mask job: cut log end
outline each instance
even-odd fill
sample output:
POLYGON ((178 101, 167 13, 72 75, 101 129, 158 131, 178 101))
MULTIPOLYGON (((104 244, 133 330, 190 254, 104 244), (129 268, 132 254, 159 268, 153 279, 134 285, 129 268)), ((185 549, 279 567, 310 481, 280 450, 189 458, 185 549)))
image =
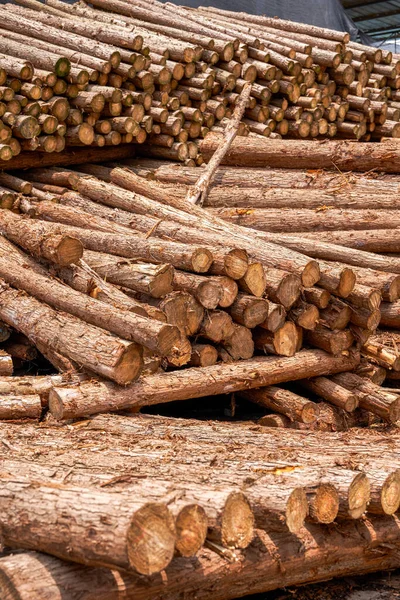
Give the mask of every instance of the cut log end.
POLYGON ((318 405, 317 405, 313 402, 309 402, 304 405, 301 412, 301 418, 303 423, 313 423, 317 420, 318 414, 318 405))
POLYGON ((286 507, 286 525, 291 533, 298 533, 303 526, 308 513, 308 503, 305 491, 301 488, 296 488, 290 495, 286 507))
POLYGON ((368 503, 370 498, 370 481, 364 473, 359 473, 350 484, 348 492, 348 516, 354 519, 358 519, 366 512, 368 503))
POLYGON ((169 510, 163 504, 149 503, 139 509, 133 516, 129 529, 127 539, 127 550, 129 563, 134 570, 143 575, 151 575, 159 572, 166 568, 173 558, 176 540, 176 534, 174 520, 169 510))
POLYGON ((82 243, 78 240, 69 236, 65 235, 57 246, 55 256, 55 261, 58 265, 63 266, 67 266, 73 264, 77 264, 82 257, 83 253, 83 247, 82 243))
POLYGON ((207 534, 208 522, 206 514, 203 508, 197 504, 192 504, 184 507, 177 516, 175 524, 177 536, 176 545, 176 549, 181 556, 188 557, 194 556, 204 544, 207 534))
POLYGON ((227 276, 235 280, 241 279, 245 274, 247 270, 248 266, 248 256, 246 251, 241 249, 233 249, 226 254, 224 258, 224 262, 225 272, 227 276))
POLYGON ((388 515, 392 515, 398 511, 400 504, 400 471, 396 470, 387 477, 382 487, 381 494, 381 505, 384 513, 388 515))
POLYGON ((350 268, 346 268, 341 271, 339 286, 337 291, 340 296, 344 298, 348 297, 354 288, 356 281, 356 275, 350 268))
POLYGON ((337 517, 339 509, 339 496, 335 487, 331 484, 320 484, 317 489, 313 498, 310 502, 310 517, 318 523, 327 524, 332 523, 337 517))
POLYGON ((245 495, 240 492, 232 492, 229 496, 225 504, 222 516, 221 533, 222 541, 225 546, 244 549, 248 547, 252 540, 254 535, 254 516, 249 503, 245 495))
POLYGON ((310 261, 305 267, 301 275, 302 283, 305 288, 309 288, 313 286, 317 283, 320 278, 320 271, 318 263, 315 261, 310 261))
POLYGON ((197 248, 192 255, 191 261, 194 273, 203 273, 207 272, 210 268, 212 264, 213 258, 211 252, 206 249, 202 248, 197 248))

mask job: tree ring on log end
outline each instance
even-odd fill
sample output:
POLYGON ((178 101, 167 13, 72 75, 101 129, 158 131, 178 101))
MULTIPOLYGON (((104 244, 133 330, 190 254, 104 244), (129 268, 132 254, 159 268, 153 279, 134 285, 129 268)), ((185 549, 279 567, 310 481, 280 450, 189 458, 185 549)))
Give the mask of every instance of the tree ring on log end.
POLYGON ((207 516, 205 510, 197 504, 192 504, 184 507, 179 513, 176 518, 175 525, 177 535, 176 546, 177 551, 184 557, 190 557, 195 555, 203 545, 207 536, 208 522, 207 516))
POLYGON ((172 559, 174 554, 176 535, 174 520, 168 508, 162 504, 148 503, 139 509, 132 518, 127 537, 127 552, 130 565, 139 573, 145 575, 151 575, 159 572, 166 568, 172 559))
POLYGON ((194 273, 200 273, 207 272, 210 268, 213 261, 213 257, 210 251, 204 248, 198 248, 193 251, 191 260, 194 273))
POLYGON ((314 520, 320 523, 327 524, 332 523, 337 517, 339 509, 339 495, 333 484, 320 484, 317 488, 313 499, 310 505, 310 513, 314 520))
POLYGON ((290 495, 286 507, 286 525, 291 533, 297 533, 303 526, 308 513, 308 503, 306 494, 303 488, 296 488, 290 495))
POLYGON ((359 473, 352 481, 348 490, 348 514, 351 518, 356 519, 360 518, 366 510, 370 497, 370 483, 367 477, 364 473, 359 473))
POLYGON ((320 271, 318 263, 312 259, 305 267, 301 275, 302 284, 306 288, 313 287, 317 283, 320 278, 320 271))
POLYGON ((396 470, 387 477, 382 487, 381 494, 381 500, 382 508, 385 514, 391 515, 395 513, 398 509, 400 505, 400 471, 396 470))
POLYGON ((221 524, 221 535, 222 541, 225 546, 245 549, 252 541, 254 534, 254 516, 249 503, 245 495, 240 492, 232 492, 229 496, 225 504, 222 515, 221 524))
POLYGON ((356 275, 350 268, 346 268, 341 271, 340 280, 338 288, 338 294, 344 298, 348 297, 354 288, 356 281, 356 275))

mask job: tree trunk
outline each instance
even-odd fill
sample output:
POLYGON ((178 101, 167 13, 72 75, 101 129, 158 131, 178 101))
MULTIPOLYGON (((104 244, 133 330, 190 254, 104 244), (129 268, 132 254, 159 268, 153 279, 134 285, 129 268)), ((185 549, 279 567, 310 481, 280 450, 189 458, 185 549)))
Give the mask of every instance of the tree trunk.
MULTIPOLYGON (((377 230, 356 231, 358 230, 329 232, 309 233, 307 232, 302 235, 306 241, 318 239, 318 243, 326 243, 338 245, 366 252, 375 253, 400 253, 400 239, 399 232, 395 230, 385 229, 375 229, 377 230)), ((389 272, 398 272, 399 267, 395 270, 391 268, 391 264, 398 265, 397 259, 389 257, 384 257, 387 265, 386 270, 385 268, 373 267, 372 263, 369 268, 375 268, 389 272)), ((341 259, 329 258, 327 255, 327 260, 339 260, 341 259)), ((364 266, 368 268, 368 265, 364 265, 360 263, 359 266, 364 266)), ((349 265, 352 261, 347 261, 349 265)))
POLYGON ((201 369, 187 369, 181 372, 167 373, 147 378, 142 382, 125 389, 119 389, 106 384, 96 384, 68 390, 56 388, 50 394, 50 410, 57 419, 73 418, 94 413, 172 401, 236 391, 241 389, 272 385, 285 381, 299 379, 352 369, 359 361, 358 355, 334 357, 317 350, 301 351, 292 357, 284 358, 269 357, 253 359, 233 365, 217 365, 201 369), (254 372, 259 376, 254 379, 254 372))
MULTIPOLYGON (((195 590, 199 600, 225 600, 256 593, 262 593, 279 588, 316 582, 347 575, 364 574, 379 570, 395 569, 398 565, 397 551, 399 546, 398 530, 390 519, 377 517, 362 523, 351 521, 342 524, 340 528, 322 528, 318 525, 310 524, 296 536, 282 530, 277 531, 272 537, 260 529, 256 532, 268 552, 253 549, 246 552, 243 560, 233 563, 226 570, 226 559, 209 549, 203 549, 194 562, 189 582, 184 559, 175 560, 167 569, 168 583, 152 581, 151 588, 152 600, 177 600, 183 587, 195 590), (277 573, 275 558, 277 554, 284 571, 277 573), (264 575, 254 579, 254 565, 264 575)), ((67 600, 147 600, 149 596, 149 582, 137 576, 131 575, 120 578, 118 572, 81 566, 52 557, 32 552, 26 552, 5 557, 0 559, 0 589, 6 600, 40 600, 61 595, 67 600)))
POLYGON ((15 420, 34 419, 39 420, 42 413, 42 407, 40 395, 24 395, 20 396, 12 395, 2 395, 0 401, 0 418, 3 420, 15 420))
MULTIPOLYGON (((398 151, 397 147, 392 147, 389 153, 386 147, 370 143, 363 143, 344 141, 329 141, 321 145, 314 145, 302 140, 279 140, 257 139, 238 137, 234 141, 223 161, 225 165, 234 165, 250 167, 292 168, 295 160, 296 168, 315 169, 330 169, 333 163, 342 171, 356 171, 365 172, 375 169, 389 173, 398 173, 398 151)), ((200 142, 200 150, 205 159, 208 160, 220 143, 220 136, 215 134, 208 134, 206 138, 200 142)))
POLYGON ((262 350, 266 354, 274 354, 282 356, 291 357, 298 351, 299 339, 299 331, 295 324, 287 320, 282 327, 273 333, 270 332, 262 328, 255 329, 253 335, 255 346, 258 350, 262 350))
MULTIPOLYGON (((164 569, 172 559, 176 535, 172 517, 164 503, 147 503, 139 488, 132 499, 132 494, 119 494, 49 483, 34 483, 28 478, 24 478, 19 470, 18 477, 10 475, 3 478, 1 504, 3 519, 2 527, 5 544, 14 547, 41 550, 53 555, 87 565, 134 570, 145 575, 150 575, 164 569), (95 535, 95 542, 84 534, 90 529, 95 535), (24 514, 24 527, 20 523, 20 514, 24 514), (39 505, 41 509, 40 514, 32 508, 39 505), (65 522, 60 529, 60 520, 65 522)), ((162 485, 158 495, 163 496, 162 485)))
POLYGON ((155 298, 160 298, 172 292, 174 271, 171 265, 165 264, 156 265, 149 263, 138 263, 122 258, 97 252, 86 250, 83 254, 83 258, 86 263, 103 278, 111 283, 132 289, 136 291, 145 293, 155 298))
POLYGON ((62 266, 77 263, 83 254, 83 246, 79 240, 70 236, 61 234, 46 235, 41 226, 40 222, 17 218, 10 212, 6 211, 2 211, 0 218, 0 229, 10 240, 21 246, 39 259, 43 258, 62 266))
POLYGON ((33 344, 41 346, 46 349, 57 352, 69 358, 81 366, 123 385, 131 382, 139 376, 142 364, 141 351, 137 345, 118 338, 99 328, 89 325, 73 316, 56 311, 35 299, 16 290, 10 288, 3 282, 0 292, 0 317, 7 323, 28 337, 33 344))
POLYGON ((248 228, 274 233, 279 233, 331 231, 381 229, 399 228, 400 220, 396 210, 387 210, 341 209, 329 208, 328 210, 302 209, 297 207, 291 208, 271 208, 259 209, 251 207, 245 208, 210 208, 206 211, 228 222, 248 228))
POLYGON ((238 394, 244 398, 271 410, 285 415, 293 421, 299 421, 305 423, 312 423, 317 419, 318 411, 318 405, 311 401, 285 389, 273 386, 247 391, 242 391, 238 394))
POLYGON ((337 356, 346 351, 351 347, 354 341, 354 338, 352 334, 349 330, 340 331, 332 331, 319 324, 314 330, 305 332, 306 341, 312 345, 322 349, 331 354, 337 356))
POLYGON ((116 308, 89 297, 30 269, 28 264, 21 266, 13 259, 12 255, 3 256, 0 259, 0 277, 4 277, 8 283, 31 294, 43 302, 47 302, 59 310, 65 311, 92 324, 107 330, 126 339, 127 338, 149 348, 160 355, 165 355, 169 354, 179 338, 177 330, 169 325, 116 308))
POLYGON ((239 293, 229 310, 230 314, 234 321, 248 328, 253 328, 262 323, 268 318, 269 310, 269 304, 267 300, 242 293, 239 293))
POLYGON ((318 377, 301 381, 300 384, 315 394, 322 397, 323 399, 348 412, 352 412, 357 408, 359 403, 357 396, 347 389, 334 382, 330 379, 325 377, 318 377))

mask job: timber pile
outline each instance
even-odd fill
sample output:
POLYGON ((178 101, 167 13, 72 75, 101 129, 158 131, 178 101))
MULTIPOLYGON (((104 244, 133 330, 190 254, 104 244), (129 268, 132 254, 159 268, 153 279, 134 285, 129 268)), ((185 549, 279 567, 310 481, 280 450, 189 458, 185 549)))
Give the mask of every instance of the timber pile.
POLYGON ((62 153, 66 147, 92 146, 97 147, 139 144, 143 155, 179 160, 198 165, 203 162, 202 141, 209 132, 223 132, 246 85, 251 85, 250 97, 238 129, 239 135, 258 140, 264 138, 324 138, 375 140, 400 137, 400 59, 391 53, 349 41, 349 34, 287 21, 208 8, 191 9, 153 0, 140 0, 133 6, 129 0, 99 0, 71 5, 59 0, 18 0, 0 7, 0 161, 6 161, 30 151, 43 154, 62 153))
POLYGON ((105 415, 71 425, 0 424, 1 496, 1 525, 6 551, 0 559, 0 589, 3 600, 36 600, 61 594, 65 600, 121 599, 176 600, 183 589, 205 600, 224 600, 286 586, 344 575, 398 567, 399 523, 395 514, 400 504, 400 477, 397 432, 391 439, 371 430, 353 436, 302 432, 276 432, 254 424, 205 422, 138 415, 132 417, 105 415), (166 568, 163 578, 156 573, 166 568), (255 578, 255 570, 263 574, 255 578))
MULTIPOLYGON (((114 410, 137 410, 148 405, 235 392, 239 397, 265 408, 264 425, 305 429, 341 430, 382 421, 394 424, 399 421, 400 401, 396 391, 381 386, 386 377, 395 378, 400 369, 397 346, 400 337, 391 329, 399 327, 400 259, 309 238, 302 231, 369 226, 386 220, 392 228, 397 226, 396 193, 385 193, 384 200, 390 209, 370 210, 352 208, 369 182, 358 177, 351 192, 345 187, 336 195, 342 176, 326 173, 315 179, 315 188, 326 183, 322 210, 318 210, 319 190, 291 189, 292 182, 300 186, 303 179, 284 171, 255 171, 221 168, 202 208, 186 200, 197 180, 199 170, 144 159, 125 161, 122 166, 82 164, 73 169, 54 167, 0 175, 0 180, 12 199, 11 209, 0 212, 0 276, 2 280, 0 318, 3 322, 3 375, 11 375, 15 360, 30 360, 39 350, 60 373, 86 372, 110 380, 94 384, 87 382, 76 388, 60 387, 58 378, 46 391, 27 388, 36 398, 20 398, 17 381, 9 383, 9 403, 2 404, 2 418, 38 417, 47 406, 57 419, 71 419, 114 410), (344 213, 330 206, 337 201, 352 207, 344 213), (225 178, 232 183, 236 176, 242 187, 225 186, 225 178), (302 236, 287 233, 287 223, 292 231, 299 227, 302 236), (42 315, 43 327, 36 326, 36 313, 42 315), (301 380, 295 388, 278 384, 301 380), (293 208, 293 202, 301 206, 301 197, 308 208, 293 208), (253 208, 251 199, 256 199, 260 208, 253 208), (274 179, 281 188, 272 188, 274 179)), ((396 190, 395 183, 384 180, 388 188, 396 190)))

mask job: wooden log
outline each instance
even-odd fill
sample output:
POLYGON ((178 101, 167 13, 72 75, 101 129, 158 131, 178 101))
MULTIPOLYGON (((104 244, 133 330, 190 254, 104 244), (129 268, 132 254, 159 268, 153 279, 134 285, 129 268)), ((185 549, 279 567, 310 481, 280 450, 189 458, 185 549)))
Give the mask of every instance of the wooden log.
POLYGON ((203 344, 197 343, 192 345, 192 351, 191 358, 187 366, 194 367, 206 367, 211 366, 216 364, 218 357, 218 353, 215 347, 209 344, 203 344))
POLYGON ((234 302, 230 307, 230 313, 234 321, 248 328, 253 328, 262 323, 267 319, 269 312, 269 304, 267 300, 249 295, 239 293, 234 302))
POLYGON ((106 565, 124 569, 135 570, 140 573, 148 575, 158 572, 167 566, 172 559, 176 535, 172 517, 165 504, 159 503, 147 503, 140 499, 139 489, 135 496, 124 494, 117 495, 104 491, 75 488, 59 485, 55 488, 51 483, 32 486, 29 480, 20 475, 17 479, 11 476, 3 478, 2 512, 8 515, 4 523, 4 535, 8 545, 46 551, 51 554, 81 563, 102 566, 106 565), (40 528, 44 535, 38 536, 33 527, 39 516, 33 516, 32 509, 35 504, 31 496, 33 490, 40 499, 40 506, 47 509, 42 513, 48 526, 40 528), (61 513, 69 516, 68 536, 60 532, 54 527, 49 531, 49 515, 53 515, 54 522, 59 521, 61 513), (82 527, 85 532, 89 526, 98 532, 96 537, 103 540, 102 544, 94 544, 86 537, 86 543, 82 543, 82 527), (22 510, 25 514, 26 525, 23 529, 17 525, 18 515, 22 510))
POLYGON ((272 333, 274 333, 284 325, 286 318, 287 314, 285 310, 282 305, 273 303, 269 301, 268 303, 269 307, 269 311, 266 320, 259 325, 263 328, 266 329, 272 333))
POLYGON ((0 402, 0 418, 3 420, 35 419, 39 420, 42 413, 42 407, 40 395, 25 395, 21 396, 11 395, 2 395, 0 402))
POLYGON ((272 268, 265 269, 266 288, 265 290, 269 299, 278 304, 282 304, 285 309, 289 310, 299 297, 301 288, 301 281, 299 277, 294 274, 272 268))
POLYGON ((11 289, 3 282, 1 289, 0 311, 2 319, 7 323, 25 335, 36 345, 61 353, 75 362, 92 371, 122 384, 132 381, 139 376, 142 362, 140 348, 136 345, 115 337, 105 331, 87 324, 72 316, 57 312, 33 298, 20 292, 11 289))
POLYGON ((293 357, 283 358, 267 357, 254 359, 238 364, 232 369, 231 365, 222 366, 216 365, 199 370, 187 369, 185 371, 154 376, 137 384, 132 388, 121 389, 113 388, 106 384, 101 384, 66 390, 55 388, 50 397, 50 409, 55 418, 62 419, 108 411, 110 408, 114 410, 155 403, 230 392, 246 388, 260 387, 260 385, 273 385, 286 380, 302 379, 312 376, 351 369, 358 363, 359 359, 357 355, 333 357, 319 350, 301 351, 293 357), (254 380, 254 370, 259 374, 254 380))
POLYGON ((392 423, 396 423, 399 419, 400 399, 396 394, 382 393, 380 387, 373 383, 354 374, 347 375, 344 373, 333 376, 333 381, 354 392, 361 392, 359 399, 359 404, 361 408, 366 409, 392 423))
POLYGON ((330 379, 325 377, 319 377, 301 381, 301 385, 321 397, 325 400, 344 410, 349 413, 354 411, 358 406, 358 400, 357 396, 353 394, 346 388, 337 384, 330 379))
POLYGON ((289 320, 292 320, 297 326, 307 330, 313 330, 316 326, 319 321, 320 313, 315 305, 307 303, 300 299, 296 304, 290 311, 288 315, 289 320))
POLYGON ((334 298, 328 307, 320 311, 320 324, 332 330, 344 330, 350 321, 352 314, 352 308, 346 304, 341 300, 334 298))
POLYGON ((383 366, 384 368, 391 369, 398 371, 400 370, 400 362, 397 350, 397 336, 396 332, 391 332, 387 334, 378 334, 371 336, 363 345, 363 353, 379 365, 383 366))
MULTIPOLYGON (((209 549, 202 549, 191 577, 191 585, 200 591, 199 600, 233 598, 235 594, 263 593, 276 588, 323 581, 333 575, 342 576, 356 572, 362 574, 381 569, 397 568, 396 554, 393 550, 398 545, 398 533, 388 518, 378 517, 365 523, 361 532, 359 523, 352 521, 342 524, 340 531, 336 528, 323 529, 318 525, 312 524, 300 533, 295 547, 299 549, 301 544, 307 548, 298 568, 293 559, 294 548, 288 542, 288 534, 280 531, 274 537, 274 542, 262 529, 256 532, 268 549, 275 549, 285 570, 279 577, 273 574, 274 562, 269 553, 258 553, 255 558, 245 553, 244 564, 233 563, 228 575, 225 569, 226 559, 209 549), (221 591, 213 595, 200 584, 204 579, 204 573, 212 577, 212 585, 221 591), (369 552, 371 537, 382 550, 378 555, 369 552), (265 575, 261 578, 254 579, 254 562, 265 575), (342 548, 339 558, 335 555, 334 548, 342 548), (317 552, 318 568, 315 572, 315 552, 317 552), (322 555, 328 556, 328 564, 321 559, 322 555)), ((84 593, 81 600, 93 600, 102 594, 105 599, 113 597, 119 600, 124 595, 128 599, 145 600, 149 585, 134 575, 125 576, 122 582, 118 582, 118 572, 84 567, 49 556, 32 552, 25 552, 4 557, 0 559, 2 593, 16 589, 21 596, 21 600, 28 600, 23 590, 28 588, 32 598, 38 598, 48 591, 52 595, 63 594, 66 600, 72 600, 75 593, 84 593)), ((151 593, 161 595, 167 600, 172 600, 183 584, 182 561, 173 561, 168 570, 168 584, 153 584, 151 593)))
POLYGON ((223 287, 218 283, 217 278, 202 277, 202 276, 175 270, 173 285, 175 289, 185 291, 192 294, 205 309, 215 309, 221 301, 223 296, 223 287))
POLYGON ((0 350, 0 374, 3 375, 12 375, 13 373, 13 361, 11 356, 5 351, 4 350, 0 350))
POLYGON ((256 328, 254 331, 253 336, 255 347, 267 354, 275 354, 288 357, 294 356, 298 349, 299 341, 299 333, 298 329, 294 323, 290 321, 286 321, 282 327, 273 333, 261 328, 260 329, 256 328))
POLYGON ((85 250, 83 254, 84 261, 101 277, 114 284, 129 288, 136 291, 145 293, 155 298, 163 297, 172 291, 172 285, 174 274, 173 268, 167 264, 156 265, 149 263, 141 263, 107 254, 85 250))
POLYGON ((2 252, 1 262, 4 268, 0 267, 0 271, 6 280, 11 284, 30 293, 40 300, 85 320, 96 326, 102 327, 122 337, 146 346, 160 355, 168 355, 178 339, 178 333, 175 328, 114 307, 111 309, 109 305, 68 288, 62 284, 31 269, 28 262, 21 266, 17 261, 12 259, 13 253, 12 245, 10 245, 10 253, 6 256, 2 252))
MULTIPOLYGON (((295 159, 297 168, 308 168, 312 169, 331 168, 332 160, 343 171, 356 171, 365 172, 375 168, 388 173, 398 173, 397 163, 397 148, 391 148, 389 157, 384 156, 383 149, 377 148, 375 144, 334 141, 330 141, 318 147, 309 144, 305 141, 291 140, 259 140, 255 143, 252 138, 237 137, 234 141, 224 160, 224 165, 235 165, 257 167, 268 167, 291 168, 295 159), (336 158, 340 155, 340 159, 336 158)), ((220 137, 216 134, 209 134, 200 144, 200 150, 206 161, 215 150, 220 141, 220 137)))
POLYGON ((270 386, 253 390, 239 392, 240 396, 250 401, 286 416, 293 421, 299 421, 303 423, 312 423, 316 421, 318 414, 318 405, 299 395, 285 389, 273 386, 270 386))
POLYGON ((306 341, 312 345, 322 349, 336 356, 347 350, 352 346, 354 339, 353 335, 349 330, 339 331, 332 331, 319 324, 314 330, 306 332, 305 337, 306 341))

